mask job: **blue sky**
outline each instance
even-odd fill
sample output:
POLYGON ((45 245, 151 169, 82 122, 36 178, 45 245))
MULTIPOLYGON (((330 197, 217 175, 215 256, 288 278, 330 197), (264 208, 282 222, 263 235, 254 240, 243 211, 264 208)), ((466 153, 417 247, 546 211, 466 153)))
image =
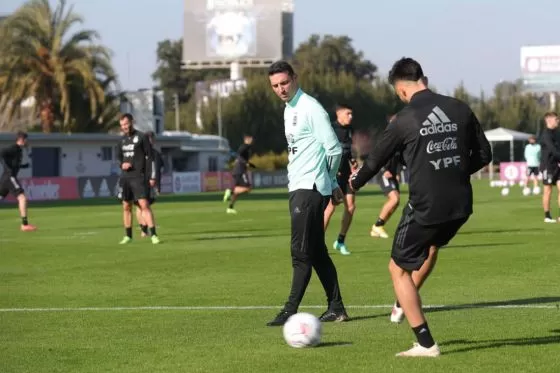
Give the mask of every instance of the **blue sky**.
MULTIPOLYGON (((517 79, 520 73, 520 47, 524 45, 560 44, 560 0, 397 0, 385 1, 363 0, 295 0, 295 37, 296 45, 313 33, 323 34, 348 35, 354 40, 354 46, 377 65, 381 73, 386 73, 394 61, 403 56, 410 56, 420 61, 431 82, 443 93, 451 90, 462 80, 471 93, 477 93, 482 89, 489 93, 498 81, 517 79)), ((151 77, 156 65, 155 52, 158 40, 182 38, 183 24, 183 0, 69 0, 76 11, 85 17, 85 27, 98 29, 104 44, 114 52, 113 62, 125 89, 149 88, 153 85, 151 77)), ((0 13, 11 13, 24 2, 20 0, 0 0, 0 13)))

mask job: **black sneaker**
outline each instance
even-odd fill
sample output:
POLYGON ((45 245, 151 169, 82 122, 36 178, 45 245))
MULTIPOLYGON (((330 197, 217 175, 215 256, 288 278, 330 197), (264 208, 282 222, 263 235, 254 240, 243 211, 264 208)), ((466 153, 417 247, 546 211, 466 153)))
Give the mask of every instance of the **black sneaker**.
POLYGON ((267 326, 280 326, 284 325, 288 318, 294 314, 296 313, 282 310, 278 314, 273 320, 267 323, 267 326))
POLYGON ((347 321, 350 319, 345 310, 344 309, 340 311, 336 311, 329 309, 323 313, 320 317, 319 320, 322 322, 342 322, 347 321))

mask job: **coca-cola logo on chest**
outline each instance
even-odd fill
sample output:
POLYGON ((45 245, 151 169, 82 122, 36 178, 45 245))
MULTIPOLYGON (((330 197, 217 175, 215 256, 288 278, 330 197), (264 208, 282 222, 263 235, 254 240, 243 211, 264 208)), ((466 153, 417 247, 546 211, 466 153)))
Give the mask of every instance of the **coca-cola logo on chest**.
POLYGON ((455 150, 458 148, 457 141, 457 137, 448 137, 441 141, 430 140, 426 148, 426 152, 429 154, 446 151, 455 150))

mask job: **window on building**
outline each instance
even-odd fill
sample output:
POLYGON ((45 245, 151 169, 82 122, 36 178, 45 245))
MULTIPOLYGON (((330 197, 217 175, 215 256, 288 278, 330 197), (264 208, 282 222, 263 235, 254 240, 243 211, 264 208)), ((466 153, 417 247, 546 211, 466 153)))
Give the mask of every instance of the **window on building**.
POLYGON ((213 172, 218 171, 218 164, 217 157, 209 157, 208 160, 208 170, 209 172, 213 172))
POLYGON ((112 161, 113 157, 112 158, 113 153, 112 151, 112 147, 105 146, 107 147, 101 147, 101 157, 102 161, 112 161))

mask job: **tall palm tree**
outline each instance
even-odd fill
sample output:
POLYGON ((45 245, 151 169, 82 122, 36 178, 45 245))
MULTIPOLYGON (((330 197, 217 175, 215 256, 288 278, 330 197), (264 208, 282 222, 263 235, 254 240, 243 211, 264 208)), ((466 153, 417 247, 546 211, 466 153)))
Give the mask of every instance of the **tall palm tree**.
POLYGON ((100 37, 94 30, 82 30, 69 35, 70 28, 83 23, 83 18, 73 12, 72 6, 67 9, 66 0, 60 0, 54 10, 47 0, 30 0, 0 24, 0 110, 9 119, 14 118, 19 112, 23 101, 33 99, 35 113, 39 116, 43 132, 50 132, 54 129, 55 121, 61 121, 61 131, 70 130, 70 124, 77 111, 73 107, 72 90, 76 87, 82 88, 82 95, 88 102, 91 115, 95 116, 98 112, 98 107, 105 103, 104 80, 115 81, 115 74, 111 65, 109 50, 95 43, 100 37))

